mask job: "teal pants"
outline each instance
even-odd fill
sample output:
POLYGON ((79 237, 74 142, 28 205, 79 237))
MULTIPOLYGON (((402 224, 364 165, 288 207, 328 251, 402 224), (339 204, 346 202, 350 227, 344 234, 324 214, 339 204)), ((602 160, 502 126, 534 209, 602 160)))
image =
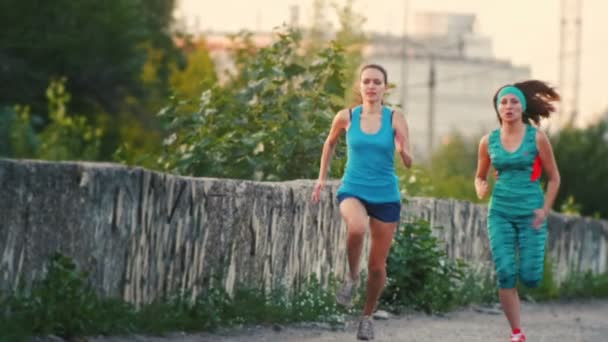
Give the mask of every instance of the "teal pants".
POLYGON ((493 259, 496 269, 498 284, 501 289, 515 288, 518 278, 525 286, 533 288, 538 286, 542 278, 543 272, 547 226, 546 219, 539 229, 532 228, 533 216, 512 216, 496 211, 490 210, 488 218, 489 237, 493 259))

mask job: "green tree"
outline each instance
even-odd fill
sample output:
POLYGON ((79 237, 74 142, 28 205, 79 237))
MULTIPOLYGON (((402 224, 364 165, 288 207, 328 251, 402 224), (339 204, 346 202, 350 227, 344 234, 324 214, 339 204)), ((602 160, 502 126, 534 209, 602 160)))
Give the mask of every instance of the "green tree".
POLYGON ((200 38, 193 47, 186 55, 186 66, 180 70, 176 64, 172 65, 172 70, 170 78, 171 89, 179 96, 187 98, 194 98, 201 95, 203 90, 210 88, 218 81, 214 63, 210 56, 207 46, 207 42, 204 38, 200 38))
POLYGON ((34 129, 38 117, 30 115, 30 108, 26 106, 16 106, 12 109, 7 109, 2 112, 2 119, 6 124, 8 133, 0 132, 5 138, 6 147, 0 155, 5 157, 53 160, 95 160, 99 159, 100 144, 103 131, 100 124, 94 126, 89 123, 86 117, 77 115, 68 115, 67 106, 70 100, 70 96, 65 87, 65 79, 52 81, 46 92, 50 122, 38 134, 34 129))
POLYGON ((35 155, 38 144, 38 140, 34 128, 36 117, 32 118, 29 107, 15 106, 13 107, 5 107, 0 109, 0 157, 17 158, 31 158, 35 155))
POLYGON ((67 112, 67 106, 71 98, 65 87, 65 79, 52 82, 48 88, 46 93, 48 101, 49 113, 51 121, 38 136, 40 143, 36 158, 48 160, 95 160, 99 158, 99 153, 101 138, 103 131, 100 127, 94 127, 89 124, 84 116, 69 116, 67 112))
MULTIPOLYGON (((186 101, 175 98, 172 104, 159 114, 167 122, 170 133, 165 140, 166 149, 160 159, 163 168, 190 175, 269 180, 280 180, 316 177, 322 144, 335 114, 343 105, 345 63, 341 47, 333 45, 319 52, 314 62, 310 64, 302 64, 301 37, 297 31, 290 30, 286 32, 277 31, 277 39, 272 45, 252 52, 248 44, 241 45, 235 53, 239 73, 225 85, 217 84, 204 92, 203 96, 186 101), (183 109, 191 108, 191 103, 196 103, 198 111, 192 112, 183 109)), ((343 160, 340 148, 332 171, 342 172, 343 160)))
POLYGON ((169 30, 171 15, 175 0, 154 0, 148 1, 124 0, 94 1, 90 0, 76 1, 65 0, 49 1, 27 1, 8 0, 0 2, 0 76, 0 105, 28 104, 34 113, 44 113, 46 102, 41 94, 52 79, 65 76, 70 81, 67 85, 72 94, 71 111, 92 114, 100 108, 110 113, 116 113, 127 94, 142 95, 143 90, 138 78, 143 64, 146 59, 146 50, 142 48, 142 43, 151 42, 154 46, 170 49, 172 45, 169 30))
MULTIPOLYGON (((149 108, 138 117, 124 113, 120 116, 120 122, 118 134, 121 143, 113 155, 113 160, 130 165, 136 165, 151 168, 158 168, 157 158, 162 149, 162 128, 157 116, 149 117, 149 112, 156 111, 166 105, 167 98, 163 93, 161 85, 162 62, 165 57, 166 51, 149 45, 148 58, 142 69, 141 80, 149 92, 145 99, 129 98, 130 112, 137 113, 138 108, 149 108)), ((172 92, 179 98, 192 99, 198 99, 204 90, 211 88, 217 81, 215 66, 208 50, 206 40, 202 38, 195 42, 191 42, 189 37, 185 37, 180 44, 186 56, 185 64, 173 63, 170 66, 169 80, 172 92)), ((193 101, 186 104, 182 104, 180 110, 184 112, 194 112, 199 109, 197 101, 193 101)))
MULTIPOLYGON (((466 137, 457 132, 452 132, 445 140, 444 144, 440 145, 433 154, 427 164, 418 165, 408 171, 400 167, 398 171, 402 188, 408 196, 424 196, 444 198, 452 198, 477 202, 483 202, 487 200, 478 200, 473 185, 473 181, 476 170, 478 142, 475 138, 466 137)), ((488 178, 489 184, 493 185, 493 178, 491 173, 488 178)))
POLYGON ((576 128, 566 128, 551 138, 557 163, 561 176, 561 184, 556 203, 555 208, 568 208, 573 206, 573 201, 578 204, 577 209, 581 209, 579 214, 588 216, 597 215, 608 219, 608 206, 605 200, 608 189, 608 183, 605 179, 608 175, 608 121, 601 121, 584 129, 576 128))
MULTIPOLYGON (((478 143, 475 139, 466 137, 457 132, 453 132, 447 139, 446 143, 442 144, 432 156, 430 161, 429 170, 434 186, 432 195, 436 197, 449 197, 474 201, 478 201, 473 185, 473 180, 475 175, 477 163, 478 143)), ((491 173, 488 178, 492 179, 491 173)))

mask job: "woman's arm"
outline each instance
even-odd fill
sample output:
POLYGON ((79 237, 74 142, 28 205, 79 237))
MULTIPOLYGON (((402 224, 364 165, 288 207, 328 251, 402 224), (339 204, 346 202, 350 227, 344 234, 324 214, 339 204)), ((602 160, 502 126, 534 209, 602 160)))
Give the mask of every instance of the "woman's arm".
POLYGON ((548 177, 548 181, 543 208, 536 211, 535 214, 534 226, 537 228, 548 215, 555 201, 559 188, 561 180, 550 141, 545 133, 541 131, 537 131, 536 140, 538 150, 541 163, 548 177))
POLYGON ((319 176, 312 195, 313 202, 318 202, 320 199, 320 193, 324 186, 333 152, 340 136, 343 131, 347 129, 350 123, 350 115, 348 109, 344 109, 336 114, 333 120, 329 133, 323 146, 320 164, 319 176))
POLYGON ((490 167, 491 161, 488 152, 488 135, 484 135, 481 140, 479 144, 477 169, 474 183, 477 195, 480 200, 485 197, 487 193, 488 188, 487 179, 487 175, 490 167))
POLYGON ((399 111, 393 111, 393 127, 395 134, 395 143, 396 149, 403 163, 406 168, 411 168, 413 160, 412 156, 410 152, 409 135, 409 128, 406 120, 403 114, 399 111))

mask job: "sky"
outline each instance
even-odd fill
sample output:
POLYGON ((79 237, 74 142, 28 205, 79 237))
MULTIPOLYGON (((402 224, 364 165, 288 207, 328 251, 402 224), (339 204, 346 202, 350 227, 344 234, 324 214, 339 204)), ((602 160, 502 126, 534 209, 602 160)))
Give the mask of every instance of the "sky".
MULTIPOLYGON (((560 32, 559 28, 560 0, 514 0, 506 1, 478 0, 355 0, 355 10, 367 18, 363 28, 366 32, 375 32, 401 34, 404 29, 405 10, 411 15, 419 11, 434 11, 476 14, 477 20, 477 33, 492 38, 494 55, 500 59, 507 59, 518 65, 527 65, 531 67, 532 77, 557 84, 559 65, 558 61, 560 32)), ((189 26, 198 21, 198 27, 204 31, 236 32, 242 29, 269 31, 290 19, 290 5, 300 4, 300 24, 306 27, 310 20, 313 0, 179 0, 176 16, 187 18, 189 26)), ((608 107, 608 96, 604 89, 608 79, 608 0, 583 0, 581 55, 581 70, 579 104, 582 120, 587 121, 608 107)), ((345 0, 335 0, 338 4, 343 4, 345 0)), ((327 16, 333 19, 333 10, 327 16)))

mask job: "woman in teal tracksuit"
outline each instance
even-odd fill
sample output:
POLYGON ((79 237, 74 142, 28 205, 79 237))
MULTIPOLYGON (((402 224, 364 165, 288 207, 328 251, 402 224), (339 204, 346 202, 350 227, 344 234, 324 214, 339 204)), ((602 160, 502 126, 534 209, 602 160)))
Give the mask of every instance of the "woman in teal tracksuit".
POLYGON ((520 319, 519 297, 516 288, 518 278, 527 287, 537 287, 542 277, 547 229, 546 218, 558 192, 560 178, 550 142, 546 135, 535 127, 539 124, 541 117, 547 118, 555 109, 551 102, 559 100, 559 96, 554 89, 540 81, 532 80, 501 87, 494 96, 493 103, 501 126, 482 138, 479 146, 477 171, 475 181, 476 192, 479 198, 485 197, 488 187, 486 179, 491 164, 495 169, 497 179, 489 205, 488 224, 489 238, 499 286, 499 296, 503 309, 512 329, 511 342, 524 342, 526 338, 521 328, 520 319), (539 180, 543 168, 548 176, 547 192, 544 196, 539 180))

